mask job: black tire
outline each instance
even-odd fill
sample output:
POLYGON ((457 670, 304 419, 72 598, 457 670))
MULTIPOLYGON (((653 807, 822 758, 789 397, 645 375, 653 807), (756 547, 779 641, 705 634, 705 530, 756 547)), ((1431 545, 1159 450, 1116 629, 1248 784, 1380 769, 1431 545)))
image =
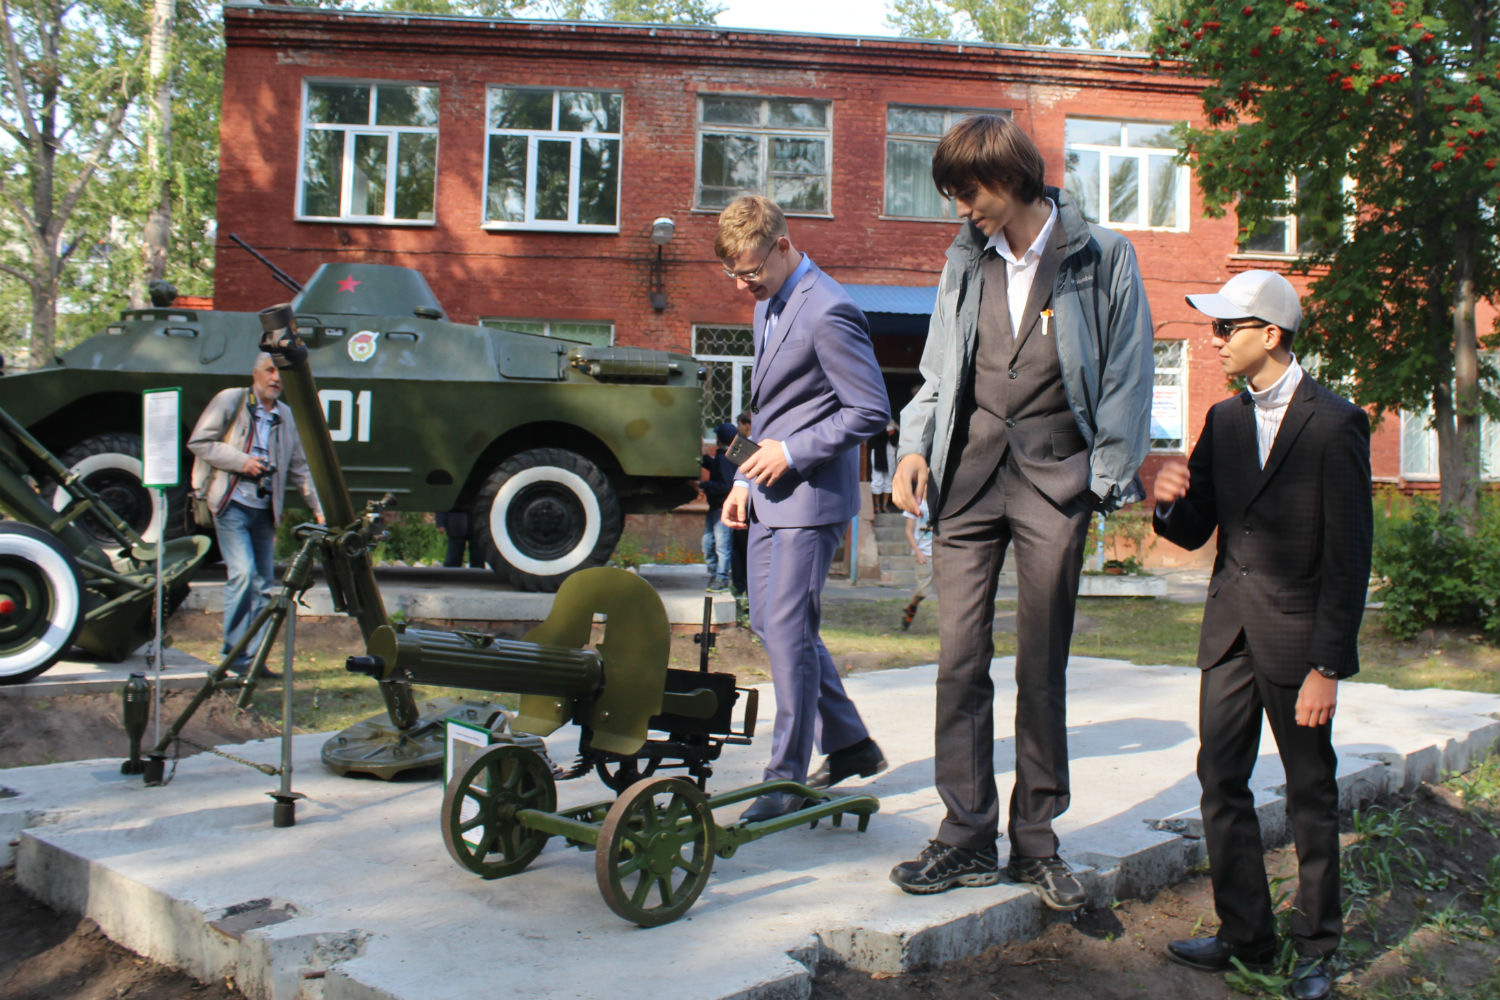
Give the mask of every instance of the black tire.
MULTIPOLYGON (((96 435, 77 443, 57 457, 64 466, 81 474, 83 483, 95 492, 118 515, 149 543, 158 541, 153 519, 159 500, 154 492, 142 485, 142 440, 138 435, 129 433, 96 435)), ((183 509, 186 491, 179 487, 167 492, 166 538, 172 538, 183 534, 183 509)), ((99 542, 110 543, 114 539, 94 517, 85 517, 78 523, 99 542)), ((54 487, 49 499, 55 509, 61 509, 72 497, 59 487, 54 487)))
POLYGON ((0 525, 0 685, 20 684, 48 670, 72 646, 85 619, 85 589, 75 559, 53 535, 29 525, 3 521, 0 525))
POLYGON ((555 591, 568 575, 580 569, 604 565, 618 543, 623 525, 622 511, 610 481, 590 459, 564 449, 545 448, 527 451, 508 458, 489 475, 479 492, 471 519, 471 538, 495 574, 528 591, 555 591))

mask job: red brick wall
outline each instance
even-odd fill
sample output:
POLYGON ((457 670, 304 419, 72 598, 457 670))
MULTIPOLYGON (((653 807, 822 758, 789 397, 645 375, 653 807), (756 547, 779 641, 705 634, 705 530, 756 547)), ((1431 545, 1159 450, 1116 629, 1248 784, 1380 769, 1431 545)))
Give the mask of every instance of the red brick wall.
MULTIPOLYGON (((613 321, 619 344, 690 351, 692 324, 748 324, 752 305, 722 276, 712 251, 716 213, 694 210, 696 97, 704 92, 830 100, 833 121, 831 217, 791 219, 793 241, 836 278, 851 283, 934 285, 954 224, 881 219, 887 104, 1006 108, 1036 140, 1046 158, 1049 182, 1062 183, 1064 120, 1070 115, 1156 120, 1198 119, 1194 85, 1151 71, 1145 59, 1085 52, 965 46, 884 39, 823 38, 721 29, 678 29, 347 14, 279 7, 226 9, 226 54, 218 214, 220 234, 238 233, 300 280, 328 259, 404 264, 420 269, 454 320, 470 322, 484 315, 613 321), (421 82, 441 88, 438 189, 435 225, 394 226, 294 221, 302 80, 309 77, 421 82), (604 235, 482 230, 485 87, 491 84, 611 89, 625 94, 619 233, 604 235), (662 214, 676 220, 676 237, 664 250, 667 309, 653 312, 648 300, 651 221, 662 214)), ((1187 338, 1190 363, 1186 415, 1190 445, 1208 406, 1226 395, 1224 378, 1183 293, 1214 288, 1251 263, 1234 256, 1235 220, 1204 218, 1195 188, 1188 232, 1132 232, 1159 338, 1187 338)), ((217 260, 214 299, 220 309, 255 310, 286 296, 260 264, 226 241, 217 260)), ((1375 474, 1391 478, 1399 472, 1399 427, 1390 419, 1375 438, 1375 474)), ((914 368, 919 338, 879 344, 884 365, 914 368)), ((1152 457, 1143 470, 1148 482, 1162 459, 1152 457)))

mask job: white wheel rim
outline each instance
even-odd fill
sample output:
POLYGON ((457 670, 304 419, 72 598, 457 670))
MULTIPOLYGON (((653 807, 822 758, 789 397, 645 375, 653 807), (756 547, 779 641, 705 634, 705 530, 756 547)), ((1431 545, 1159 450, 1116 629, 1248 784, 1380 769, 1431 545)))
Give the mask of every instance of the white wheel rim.
MULTIPOLYGON (((70 470, 84 480, 100 470, 114 470, 131 474, 139 482, 143 476, 143 465, 140 459, 116 451, 88 456, 71 466, 70 470)), ((158 539, 158 525, 162 523, 161 496, 159 492, 141 487, 150 497, 152 515, 150 522, 139 532, 144 542, 154 544, 158 539)), ((52 503, 54 510, 62 510, 73 496, 59 485, 53 495, 52 503)))
POLYGON ((602 529, 602 517, 597 498, 585 480, 573 472, 554 466, 527 468, 510 477, 498 490, 490 511, 489 522, 491 537, 503 559, 517 570, 539 576, 555 575, 577 569, 598 544, 602 529), (548 560, 538 560, 521 551, 510 538, 506 525, 507 514, 510 504, 521 490, 537 482, 551 482, 565 486, 578 500, 585 512, 585 526, 580 540, 564 555, 548 560))
POLYGON ((72 569, 62 555, 45 543, 24 535, 7 533, 0 536, 0 554, 26 558, 39 569, 56 603, 47 627, 34 643, 10 655, 0 655, 0 676, 14 676, 36 668, 66 650, 73 628, 81 611, 81 592, 72 569))

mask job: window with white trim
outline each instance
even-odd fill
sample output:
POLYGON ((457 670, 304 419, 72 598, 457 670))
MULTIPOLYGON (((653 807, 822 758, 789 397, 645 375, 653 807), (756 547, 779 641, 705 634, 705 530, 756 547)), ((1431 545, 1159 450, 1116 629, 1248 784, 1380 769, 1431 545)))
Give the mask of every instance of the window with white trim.
MULTIPOLYGON (((1410 480, 1438 480, 1440 476, 1437 430, 1431 426, 1432 411, 1430 407, 1420 411, 1401 411, 1401 475, 1410 480)), ((1484 415, 1481 419, 1481 480, 1491 482, 1500 481, 1500 424, 1484 415)))
POLYGON ((599 346, 610 346, 613 342, 614 328, 611 322, 499 317, 484 317, 479 320, 480 325, 490 327, 578 342, 599 346))
POLYGON ((489 227, 604 232, 618 232, 618 204, 623 98, 620 92, 489 87, 487 94, 487 128, 483 223, 489 227))
POLYGON ((1188 230, 1190 176, 1187 166, 1176 164, 1177 148, 1171 133, 1173 123, 1115 121, 1069 118, 1065 122, 1065 189, 1087 220, 1113 228, 1188 230))
POLYGON ((704 383, 702 409, 706 438, 712 436, 712 429, 723 422, 735 422, 738 414, 748 408, 754 348, 753 333, 751 326, 724 326, 694 325, 692 330, 693 356, 706 365, 707 377, 704 383))
POLYGON ((1150 421, 1150 448, 1154 452, 1184 453, 1186 437, 1185 430, 1187 385, 1187 340, 1158 340, 1153 343, 1154 372, 1152 405, 1150 421))
POLYGON ((1247 254, 1294 257, 1320 250, 1321 242, 1313 237, 1309 216, 1295 212, 1299 185, 1305 182, 1295 175, 1287 178, 1287 198, 1279 203, 1284 213, 1270 217, 1266 228, 1240 243, 1240 252, 1247 254))
POLYGON ((789 98, 701 96, 698 102, 698 166, 695 208, 720 210, 741 194, 762 194, 773 200, 788 214, 827 214, 830 206, 831 114, 829 102, 789 98))
POLYGON ((299 219, 366 222, 434 222, 439 92, 437 87, 386 83, 335 81, 305 81, 296 215, 299 219))
POLYGON ((885 216, 949 221, 957 219, 955 203, 938 194, 932 179, 931 162, 939 140, 956 123, 975 114, 994 114, 1009 117, 1009 111, 980 109, 956 109, 895 105, 888 105, 887 112, 884 211, 885 216))

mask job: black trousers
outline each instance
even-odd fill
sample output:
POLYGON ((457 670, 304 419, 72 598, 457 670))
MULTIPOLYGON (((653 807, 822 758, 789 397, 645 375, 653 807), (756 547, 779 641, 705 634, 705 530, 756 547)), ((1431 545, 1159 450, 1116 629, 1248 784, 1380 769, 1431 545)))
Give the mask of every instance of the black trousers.
POLYGON ((1008 549, 1014 552, 1018 583, 1015 732, 1015 781, 1010 801, 1008 832, 1013 857, 1047 857, 1057 853, 1058 841, 1051 822, 1069 807, 1070 792, 1066 726, 1066 671, 1089 508, 1080 499, 1061 509, 1033 487, 1007 457, 971 503, 956 512, 942 511, 934 537, 933 568, 940 609, 940 649, 936 699, 935 784, 948 811, 937 838, 947 844, 973 849, 993 845, 998 833, 998 797, 994 774, 994 684, 990 675, 997 580, 1008 549))
POLYGON ((1197 769, 1202 788, 1201 810, 1221 939, 1240 948, 1258 949, 1274 941, 1273 909, 1263 859, 1264 851, 1249 780, 1259 752, 1263 715, 1269 722, 1286 774, 1286 802, 1299 864, 1298 885, 1290 928, 1300 955, 1322 958, 1335 952, 1342 935, 1339 870, 1337 761, 1331 740, 1331 724, 1307 728, 1294 723, 1298 688, 1275 685, 1261 676, 1242 634, 1223 661, 1203 672, 1200 690, 1200 749, 1197 769))

